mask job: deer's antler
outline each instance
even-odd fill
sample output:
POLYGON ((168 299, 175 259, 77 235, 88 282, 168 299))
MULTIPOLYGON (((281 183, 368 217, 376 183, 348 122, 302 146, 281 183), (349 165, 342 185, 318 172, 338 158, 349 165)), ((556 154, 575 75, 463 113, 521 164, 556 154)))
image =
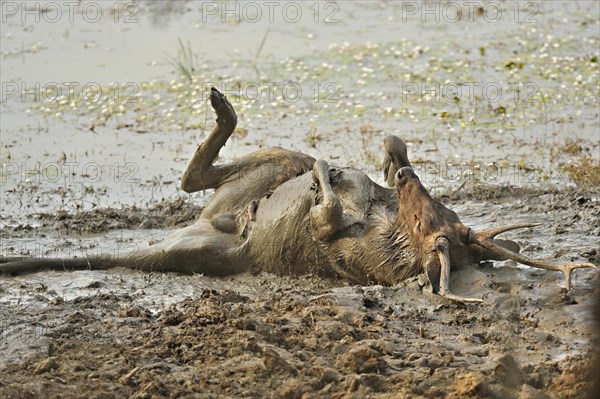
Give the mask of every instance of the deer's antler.
POLYGON ((440 262, 441 268, 440 272, 439 295, 451 300, 459 302, 474 303, 479 303, 484 301, 481 299, 458 296, 451 293, 449 289, 450 269, 450 260, 449 249, 450 245, 448 239, 444 237, 440 237, 436 240, 435 244, 440 262))
POLYGON ((525 256, 502 247, 493 242, 493 237, 503 232, 521 228, 532 227, 542 225, 538 223, 536 224, 518 224, 489 229, 479 232, 470 231, 469 238, 470 243, 479 245, 485 248, 495 255, 501 256, 532 267, 544 269, 561 271, 565 277, 565 285, 567 290, 571 290, 571 273, 574 269, 583 268, 597 268, 597 266, 591 263, 552 262, 543 260, 531 259, 525 256))

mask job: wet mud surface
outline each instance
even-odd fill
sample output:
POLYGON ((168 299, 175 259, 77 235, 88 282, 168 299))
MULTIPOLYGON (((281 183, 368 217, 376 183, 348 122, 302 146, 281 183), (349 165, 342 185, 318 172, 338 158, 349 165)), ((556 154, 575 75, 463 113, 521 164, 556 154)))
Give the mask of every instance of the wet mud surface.
MULTIPOLYGON (((240 278, 244 283, 259 284, 273 293, 257 296, 240 294, 232 290, 198 289, 196 295, 154 312, 140 302, 140 290, 125 293, 116 285, 107 293, 100 293, 103 280, 93 280, 88 289, 94 294, 65 301, 54 293, 40 290, 35 300, 46 304, 44 311, 26 315, 39 321, 36 326, 15 325, 21 335, 36 327, 38 349, 24 359, 4 367, 1 391, 4 397, 52 397, 55 393, 67 397, 291 397, 397 397, 400 393, 410 397, 586 397, 592 377, 589 370, 593 355, 577 341, 589 339, 589 332, 569 315, 570 305, 562 304, 555 290, 507 286, 507 281, 514 285, 514 271, 476 272, 473 280, 487 295, 487 304, 476 309, 440 301, 435 297, 422 295, 412 282, 401 290, 379 287, 352 287, 325 289, 310 281, 290 281, 258 276, 240 278), (505 290, 485 288, 489 283, 504 286, 505 290), (525 288, 529 295, 519 294, 525 288)), ((126 275, 122 289, 133 289, 131 282, 145 277, 126 275)), ((151 288, 160 283, 161 277, 145 284, 151 288)), ((580 298, 585 298, 590 292, 580 292, 580 298)))
MULTIPOLYGON (((0 277, 1 364, 0 393, 3 397, 89 397, 93 398, 208 397, 411 397, 572 398, 588 397, 595 375, 591 370, 599 341, 593 315, 599 282, 596 270, 577 270, 572 293, 564 293, 561 273, 537 270, 504 261, 453 272, 451 284, 455 293, 484 298, 484 304, 457 304, 423 291, 418 277, 398 287, 348 286, 343 282, 312 277, 287 278, 264 274, 244 274, 221 279, 198 275, 150 274, 121 269, 98 272, 46 272, 17 277, 0 277)), ((592 261, 599 264, 600 198, 597 193, 583 196, 578 191, 538 192, 489 189, 448 195, 439 199, 457 211, 464 223, 480 228, 493 224, 545 220, 544 227, 511 234, 530 256, 592 261)), ((60 217, 40 216, 40 227, 28 229, 28 234, 50 235, 63 232, 78 237, 72 228, 61 230, 60 217)), ((105 211, 104 221, 118 220, 131 230, 152 211, 126 209, 127 218, 120 218, 121 211, 105 211)), ((94 231, 110 241, 110 225, 103 225, 100 211, 67 216, 75 227, 79 218, 98 228, 94 231)), ((156 228, 170 228, 172 224, 157 217, 156 228)), ((183 205, 165 204, 161 209, 186 209, 183 205)))
MULTIPOLYGON (((2 255, 65 256, 116 253, 147 246, 163 239, 170 231, 194 223, 212 192, 184 195, 178 184, 190 157, 211 128, 214 119, 204 98, 211 84, 225 91, 238 113, 238 128, 219 156, 223 163, 257 149, 278 145, 364 171, 381 184, 382 138, 393 133, 407 141, 410 160, 425 186, 471 228, 482 229, 503 224, 541 222, 545 225, 508 234, 530 257, 600 263, 600 150, 598 102, 599 8, 597 1, 491 2, 502 11, 502 23, 492 24, 481 11, 451 23, 422 22, 422 14, 404 15, 401 1, 322 2, 318 19, 308 8, 293 29, 279 15, 276 22, 221 21, 218 14, 204 20, 201 2, 140 2, 135 24, 123 25, 123 16, 108 13, 98 22, 23 23, 18 14, 2 24, 2 81, 30 90, 28 95, 3 93, 0 158, 0 234, 2 255), (196 62, 185 77, 166 60, 181 58, 179 43, 189 47, 196 62), (35 85, 76 81, 79 89, 61 96, 40 92, 35 85), (80 89, 87 84, 99 86, 102 96, 87 102, 80 89), (280 88, 291 82, 300 87, 300 98, 288 99, 280 88), (493 103, 480 89, 490 84, 503 92, 493 103), (476 88, 472 94, 453 97, 455 85, 476 88), (333 10, 336 23, 322 22, 333 10), (261 87, 261 98, 250 88, 261 87)), ((576 270, 571 293, 563 292, 563 275, 502 261, 453 271, 450 285, 456 294, 483 298, 483 304, 457 304, 423 291, 418 278, 397 287, 349 286, 343 280, 251 274, 219 278, 171 273, 149 274, 123 269, 103 271, 49 271, 17 277, 0 276, 0 398, 244 398, 248 397, 315 398, 592 398, 600 328, 593 321, 600 285, 596 270, 576 270)))

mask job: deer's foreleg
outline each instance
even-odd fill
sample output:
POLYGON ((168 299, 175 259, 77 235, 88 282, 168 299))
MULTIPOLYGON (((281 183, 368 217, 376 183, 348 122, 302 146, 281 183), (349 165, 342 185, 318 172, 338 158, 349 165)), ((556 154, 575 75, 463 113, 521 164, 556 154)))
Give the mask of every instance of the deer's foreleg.
POLYGON ((343 209, 340 201, 334 192, 330 183, 329 166, 325 160, 320 160, 314 163, 313 172, 313 179, 319 186, 321 201, 310 209, 310 219, 312 228, 316 238, 322 240, 328 239, 339 230, 342 219, 343 209))
POLYGON ((216 125, 211 132, 208 137, 197 149, 185 172, 181 182, 181 186, 183 190, 189 193, 211 188, 218 187, 222 179, 228 176, 232 166, 228 165, 223 165, 217 166, 213 164, 217 157, 219 152, 233 132, 237 123, 237 116, 231 104, 224 95, 212 87, 210 97, 211 104, 217 115, 216 125))
POLYGON ((384 145, 385 152, 383 169, 384 177, 389 187, 394 187, 395 183, 395 176, 397 171, 401 168, 407 166, 411 167, 410 161, 408 160, 406 144, 399 138, 396 136, 390 135, 385 138, 383 143, 384 145))

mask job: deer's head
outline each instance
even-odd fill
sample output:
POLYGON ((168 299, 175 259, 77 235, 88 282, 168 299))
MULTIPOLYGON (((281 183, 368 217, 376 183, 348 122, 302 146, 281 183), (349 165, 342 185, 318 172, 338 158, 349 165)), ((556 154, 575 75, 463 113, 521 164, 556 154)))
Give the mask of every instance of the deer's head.
POLYGON ((434 292, 451 299, 466 302, 480 302, 480 299, 466 298, 454 295, 449 291, 449 274, 451 269, 474 260, 500 260, 511 259, 520 263, 534 267, 561 271, 565 276, 567 290, 571 288, 571 271, 577 268, 597 268, 592 263, 572 263, 550 262, 528 258, 512 250, 514 246, 499 243, 494 237, 503 232, 521 228, 537 226, 539 224, 524 224, 512 225, 476 232, 461 223, 457 215, 442 204, 433 200, 411 167, 403 167, 395 175, 395 186, 400 204, 397 218, 412 245, 416 246, 417 258, 430 280, 434 292))

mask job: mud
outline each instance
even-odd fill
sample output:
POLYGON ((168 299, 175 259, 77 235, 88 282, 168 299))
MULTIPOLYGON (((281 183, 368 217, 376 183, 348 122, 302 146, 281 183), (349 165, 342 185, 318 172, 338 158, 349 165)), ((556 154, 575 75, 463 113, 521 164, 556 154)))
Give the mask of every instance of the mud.
MULTIPOLYGON (((455 304, 423 291, 417 278, 398 287, 348 286, 342 281, 323 280, 313 277, 287 278, 264 274, 247 274, 221 279, 198 275, 148 274, 119 269, 102 272, 46 272, 15 278, 1 277, 1 397, 89 397, 93 398, 208 397, 405 397, 584 398, 592 388, 595 375, 591 371, 599 342, 592 309, 598 294, 598 279, 596 271, 576 271, 573 293, 562 292, 562 275, 501 262, 454 272, 451 283, 457 293, 484 298, 483 305, 455 304)), ((476 226, 499 219, 507 222, 545 219, 544 234, 529 230, 511 236, 535 256, 598 260, 597 244, 600 225, 600 201, 597 193, 584 198, 579 192, 519 192, 518 198, 505 190, 491 194, 486 199, 471 203, 480 192, 449 195, 440 199, 457 210, 463 221, 476 226)), ((151 211, 127 209, 127 215, 134 225, 151 211)), ((91 212, 89 220, 93 226, 100 212, 91 212)), ((106 211, 106 221, 119 214, 106 211)), ((43 227, 29 231, 51 233, 43 227)))
MULTIPOLYGON (((477 309, 443 302, 434 297, 421 295, 415 282, 399 290, 380 287, 350 287, 325 289, 310 281, 292 281, 261 276, 240 278, 247 283, 259 284, 273 292, 256 297, 229 290, 199 289, 197 295, 155 311, 139 303, 143 294, 132 290, 130 294, 113 292, 134 288, 129 283, 106 292, 91 284, 92 295, 64 301, 54 293, 38 289, 37 301, 46 302, 45 311, 35 314, 18 312, 44 326, 36 343, 39 349, 29 356, 3 368, 2 389, 3 397, 82 397, 195 397, 269 397, 365 397, 393 397, 398 394, 414 397, 547 397, 585 397, 592 378, 588 369, 593 354, 577 341, 589 338, 584 328, 568 316, 570 305, 563 305, 554 292, 540 295, 535 288, 519 287, 506 288, 508 281, 514 280, 514 272, 476 273, 475 285, 488 294, 486 305, 477 309), (505 289, 485 289, 485 280, 505 289), (522 289, 531 290, 533 294, 519 294, 522 289)), ((28 329, 21 326, 16 334, 22 337, 28 329)), ((579 292, 579 298, 586 300, 589 293, 579 292)))
MULTIPOLYGON (((308 8, 297 25, 282 21, 220 21, 219 14, 204 21, 199 2, 139 2, 138 23, 125 25, 108 11, 98 23, 90 24, 77 15, 73 23, 22 22, 19 14, 2 23, 2 82, 23 85, 31 94, 3 95, 0 158, 0 236, 3 255, 65 256, 116 253, 149 245, 195 220, 211 192, 187 196, 178 186, 188 160, 213 123, 204 97, 211 84, 223 89, 235 105, 239 118, 238 129, 220 155, 223 162, 263 147, 279 145, 364 171, 381 183, 381 139, 391 133, 406 139, 410 159, 424 184, 469 226, 478 229, 510 223, 543 222, 544 226, 505 235, 518 242, 529 257, 600 262, 600 142, 598 138, 598 1, 492 2, 502 10, 502 23, 489 23, 483 14, 453 22, 423 22, 421 14, 402 16, 402 1, 327 2, 338 6, 337 23, 322 23, 334 8, 321 8, 317 24, 308 8), (100 85, 103 96, 86 102, 80 91, 60 96, 33 91, 54 81, 100 85), (176 58, 179 39, 189 45, 197 61, 192 79, 180 75, 165 58, 176 58), (439 98, 426 92, 437 84, 445 87, 476 83, 473 97, 439 98), (279 87, 295 81, 303 94, 292 102, 278 89, 257 99, 250 87, 279 87), (503 94, 493 103, 478 90, 490 83, 502 88, 503 94), (407 89, 424 82, 429 86, 411 95, 407 89)), ((105 271, 45 272, 17 277, 0 276, 0 397, 5 398, 189 398, 246 397, 319 398, 587 398, 592 392, 600 342, 593 314, 600 290, 597 270, 576 270, 571 293, 564 293, 561 273, 537 270, 507 262, 496 262, 453 272, 451 284, 455 293, 485 299, 482 305, 455 304, 423 291, 418 278, 399 287, 360 287, 309 276, 288 278, 264 274, 245 274, 221 279, 198 275, 148 274, 122 269, 105 271)))
POLYGON ((188 203, 181 199, 170 201, 162 201, 144 209, 136 206, 125 206, 121 208, 99 208, 89 211, 82 211, 71 213, 64 211, 58 211, 54 213, 32 213, 27 223, 19 223, 14 220, 0 228, 0 237, 7 238, 16 238, 36 236, 50 234, 59 232, 66 235, 71 234, 97 234, 120 229, 159 229, 180 228, 191 224, 197 220, 202 210, 201 206, 188 203))

